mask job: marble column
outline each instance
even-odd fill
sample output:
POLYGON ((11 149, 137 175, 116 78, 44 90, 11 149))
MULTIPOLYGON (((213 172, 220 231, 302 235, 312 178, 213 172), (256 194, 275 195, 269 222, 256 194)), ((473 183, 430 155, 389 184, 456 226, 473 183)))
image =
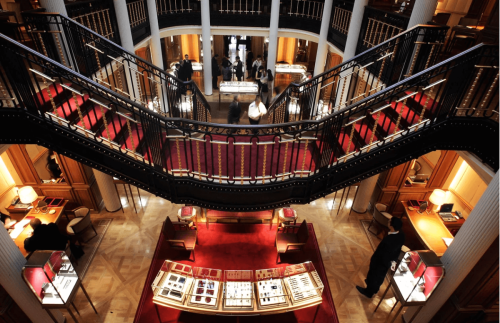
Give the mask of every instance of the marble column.
POLYGON ((355 0, 349 28, 343 58, 343 62, 347 61, 355 56, 356 48, 362 23, 365 8, 368 4, 368 0, 355 0))
MULTIPOLYGON (((268 52, 267 65, 267 69, 271 70, 273 77, 276 77, 275 68, 277 56, 278 36, 279 16, 280 0, 272 0, 271 7, 270 23, 269 38, 268 52)), ((268 101, 269 103, 273 96, 274 80, 269 84, 268 101)))
MULTIPOLYGON (((134 46, 129 18, 127 6, 125 1, 121 0, 113 0, 117 22, 119 35, 120 35, 121 46, 127 51, 133 54, 135 54, 134 46)), ((137 81, 136 72, 128 68, 136 69, 135 64, 126 62, 124 62, 125 72, 124 70, 126 81, 127 81, 128 91, 131 100, 134 100, 136 96, 138 96, 140 92, 138 90, 139 86, 137 81)))
MULTIPOLYGON (((444 254, 441 259, 446 271, 445 276, 426 304, 414 319, 413 323, 424 323, 429 321, 449 298, 474 267, 486 251, 499 235, 499 173, 497 172, 478 202, 457 234, 450 246, 444 254)), ((416 308, 410 306, 404 315, 405 321, 408 322, 415 313, 416 308)))
POLYGON ((411 14, 407 29, 419 24, 427 24, 427 22, 431 21, 437 6, 438 0, 416 0, 411 14))
POLYGON ((204 85, 205 95, 212 95, 212 60, 211 42, 210 38, 211 36, 210 23, 210 5, 209 0, 201 0, 201 10, 202 32, 203 53, 204 85))
POLYGON ((361 181, 360 185, 357 190, 356 196, 351 209, 357 213, 365 213, 369 204, 372 195, 378 179, 381 174, 378 174, 371 177, 361 181))
MULTIPOLYGON (((39 301, 23 279, 21 273, 23 267, 27 262, 16 245, 6 230, 1 229, 0 232, 0 262, 0 283, 5 290, 32 322, 41 323, 52 323, 53 321, 46 311, 41 306, 39 301)), ((53 309, 51 312, 55 319, 60 323, 65 321, 64 317, 58 309, 53 309)))
POLYGON ((158 20, 158 14, 156 8, 156 0, 147 0, 148 13, 151 32, 151 51, 153 63, 155 65, 161 69, 164 69, 162 56, 160 34, 158 20))
POLYGON ((115 212, 121 209, 120 199, 117 193, 115 185, 113 179, 113 177, 109 175, 94 169, 93 170, 96 180, 98 186, 104 201, 105 207, 108 212, 115 212))
POLYGON ((333 5, 333 0, 325 0, 323 11, 320 33, 319 36, 317 52, 313 77, 324 72, 325 64, 328 52, 328 48, 327 39, 330 23, 330 19, 333 5))

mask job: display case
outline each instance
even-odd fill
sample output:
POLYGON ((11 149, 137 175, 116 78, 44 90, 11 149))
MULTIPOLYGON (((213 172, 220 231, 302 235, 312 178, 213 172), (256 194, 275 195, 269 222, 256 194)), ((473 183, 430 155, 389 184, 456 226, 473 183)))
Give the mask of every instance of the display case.
POLYGON ((258 300, 257 304, 259 309, 265 309, 279 307, 287 307, 289 303, 287 292, 283 282, 283 268, 274 268, 270 269, 255 270, 255 274, 257 299, 258 300))
POLYGON ((152 284, 153 298, 160 302, 176 304, 184 304, 194 279, 193 276, 193 271, 191 266, 166 260, 161 268, 152 284))
POLYGON ((218 269, 205 268, 201 267, 196 267, 193 269, 194 283, 188 296, 188 305, 191 306, 213 309, 217 309, 219 304, 220 295, 222 290, 222 270, 218 269))
POLYGON ((247 94, 253 94, 257 95, 258 93, 258 87, 257 83, 253 82, 237 81, 224 81, 226 82, 221 82, 219 86, 220 88, 220 93, 224 94, 225 93, 231 93, 238 94, 236 93, 247 94))
POLYGON ((68 256, 64 251, 36 251, 30 257, 22 270, 22 277, 39 300, 43 307, 64 307, 71 303, 79 285, 80 281, 75 269, 68 256))
POLYGON ((249 310, 253 309, 255 296, 254 291, 254 281, 253 272, 250 270, 226 270, 224 273, 223 305, 223 310, 249 310))
POLYGON ((405 253, 390 282, 394 287, 397 299, 402 303, 402 306, 423 305, 429 298, 441 281, 444 276, 445 272, 443 265, 440 260, 434 252, 429 250, 422 251, 410 251, 405 253))
POLYGON ((322 298, 322 294, 324 289, 324 286, 312 262, 305 262, 305 263, 287 266, 284 273, 284 281, 287 289, 289 290, 290 300, 292 304, 296 304, 312 302, 322 298))
POLYGON ((276 63, 275 68, 276 73, 291 74, 303 74, 307 72, 307 70, 306 66, 297 64, 277 64, 276 63))

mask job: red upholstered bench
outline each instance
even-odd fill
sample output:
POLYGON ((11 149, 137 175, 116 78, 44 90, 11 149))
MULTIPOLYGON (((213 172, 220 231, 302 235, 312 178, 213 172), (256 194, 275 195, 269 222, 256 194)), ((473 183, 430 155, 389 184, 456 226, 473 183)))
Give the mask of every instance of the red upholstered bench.
POLYGON ((218 219, 234 219, 238 220, 238 222, 242 219, 252 219, 265 220, 270 219, 270 228, 272 228, 272 222, 273 224, 275 210, 270 210, 251 212, 234 212, 222 211, 206 209, 205 213, 206 217, 206 222, 207 230, 209 227, 209 218, 218 219))

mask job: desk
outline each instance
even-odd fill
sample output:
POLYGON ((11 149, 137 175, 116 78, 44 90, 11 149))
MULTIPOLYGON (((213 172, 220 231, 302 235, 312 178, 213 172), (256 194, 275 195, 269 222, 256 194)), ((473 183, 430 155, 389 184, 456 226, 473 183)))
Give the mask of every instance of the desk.
MULTIPOLYGON (((251 212, 234 212, 213 210, 209 209, 205 209, 206 224, 207 230, 209 227, 209 218, 218 219, 235 219, 239 222, 243 219, 250 219, 265 220, 270 219, 270 229, 271 229, 275 214, 275 210, 270 210, 251 212)), ((203 215, 203 208, 202 213, 203 215)))
POLYGON ((461 219, 456 222, 443 222, 439 215, 433 212, 429 214, 426 213, 420 214, 415 210, 409 210, 407 203, 408 202, 402 201, 403 207, 404 205, 406 215, 417 234, 417 235, 426 248, 435 252, 438 257, 441 257, 448 248, 442 239, 443 238, 454 238, 452 234, 450 233, 449 228, 459 228, 463 224, 465 220, 461 219))
MULTIPOLYGON (((64 211, 65 207, 69 200, 64 200, 63 204, 58 207, 50 207, 49 210, 53 209, 56 211, 54 214, 44 213, 38 212, 40 213, 34 213, 36 212, 35 208, 30 210, 30 212, 25 216, 32 216, 40 219, 43 224, 54 223, 58 223, 59 220, 64 211)), ((32 231, 31 226, 27 225, 18 237, 13 241, 19 248, 24 257, 25 257, 30 253, 24 249, 24 240, 29 237, 32 231)))

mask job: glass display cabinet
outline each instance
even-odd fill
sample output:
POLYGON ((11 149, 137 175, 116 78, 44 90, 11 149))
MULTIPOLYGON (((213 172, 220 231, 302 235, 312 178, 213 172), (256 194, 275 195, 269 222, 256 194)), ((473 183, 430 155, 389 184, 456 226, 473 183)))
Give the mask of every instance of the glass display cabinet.
POLYGON ((287 266, 285 269, 284 278, 285 285, 289 291, 290 297, 292 304, 306 303, 315 301, 322 298, 322 294, 324 289, 324 286, 312 262, 305 262, 305 263, 287 266))
POLYGON ((194 283, 191 289, 191 291, 188 297, 188 305, 191 306, 214 309, 218 309, 219 299, 222 289, 222 270, 218 269, 205 268, 201 267, 196 267, 193 269, 194 279, 194 283))
POLYGON ((375 310, 377 310, 392 284, 396 301, 391 311, 392 312, 399 302, 401 305, 397 311, 391 323, 392 323, 399 314, 404 306, 421 306, 414 314, 410 322, 411 322, 428 300, 441 281, 445 274, 445 270, 443 265, 440 260, 434 252, 430 250, 424 250, 420 251, 409 251, 405 253, 392 277, 389 285, 380 300, 375 310))
POLYGON ((224 273, 223 307, 223 310, 252 310, 254 306, 254 281, 253 272, 250 270, 226 270, 224 273))
POLYGON ((257 94, 258 92, 258 87, 257 83, 253 82, 237 81, 224 81, 219 84, 220 90, 220 92, 231 93, 238 94, 236 93, 249 94, 257 94))
POLYGON ((279 307, 287 307, 289 304, 287 292, 283 282, 283 268, 274 268, 270 269, 255 270, 256 289, 258 302, 257 303, 259 309, 265 309, 279 307))
POLYGON ((194 279, 193 276, 193 271, 191 266, 166 260, 161 268, 152 284, 153 296, 153 300, 156 302, 170 304, 184 304, 194 279))
MULTIPOLYGON (((71 304, 76 309, 73 303, 78 287, 81 287, 84 293, 95 312, 97 313, 87 293, 82 285, 74 266, 65 251, 55 251, 37 250, 31 255, 22 270, 22 277, 40 302, 43 308, 66 308, 75 321, 78 322, 69 308, 71 304)), ((51 317, 50 311, 47 311, 51 317)))

